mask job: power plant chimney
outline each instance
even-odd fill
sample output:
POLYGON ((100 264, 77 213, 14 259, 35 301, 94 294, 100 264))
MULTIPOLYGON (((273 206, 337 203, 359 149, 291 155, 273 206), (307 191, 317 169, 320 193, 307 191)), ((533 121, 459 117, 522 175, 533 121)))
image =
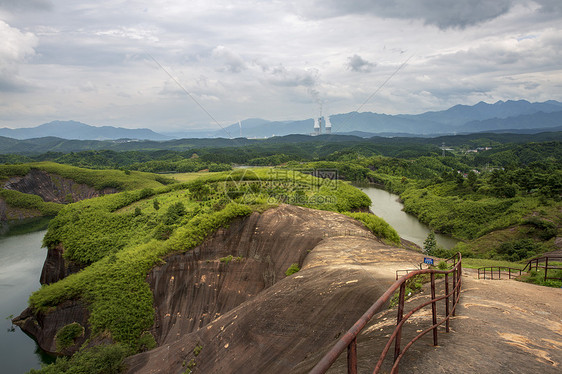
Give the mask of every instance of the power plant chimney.
POLYGON ((327 134, 331 134, 331 130, 332 126, 331 127, 330 117, 325 115, 324 117, 325 123, 325 133, 327 134))
POLYGON ((320 135, 320 118, 314 118, 314 135, 320 135))

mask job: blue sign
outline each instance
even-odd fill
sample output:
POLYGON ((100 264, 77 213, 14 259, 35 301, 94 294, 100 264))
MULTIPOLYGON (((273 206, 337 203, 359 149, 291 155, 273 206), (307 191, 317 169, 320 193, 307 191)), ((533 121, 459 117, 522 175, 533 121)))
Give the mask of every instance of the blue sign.
POLYGON ((434 260, 431 258, 424 257, 424 263, 428 264, 429 265, 434 265, 434 260))

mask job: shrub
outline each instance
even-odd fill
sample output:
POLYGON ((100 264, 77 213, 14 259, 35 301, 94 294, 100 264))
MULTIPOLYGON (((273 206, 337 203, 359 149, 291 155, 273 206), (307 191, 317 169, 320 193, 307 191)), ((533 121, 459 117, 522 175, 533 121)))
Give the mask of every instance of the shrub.
POLYGON ((496 252, 502 260, 503 259, 514 262, 529 258, 545 251, 545 248, 540 244, 531 239, 522 239, 504 243, 502 243, 496 250, 496 252))
POLYGON ((57 352, 61 352, 65 349, 73 345, 76 338, 83 336, 85 331, 83 327, 77 322, 72 323, 67 325, 61 328, 56 334, 55 339, 57 352))
POLYGON ((385 239, 393 243, 398 244, 400 243, 400 238, 397 232, 385 221, 381 218, 375 215, 367 213, 350 213, 348 212, 343 214, 360 221, 363 222, 366 227, 375 235, 380 238, 385 239))
POLYGON ((110 345, 101 345, 81 350, 75 354, 71 358, 63 357, 57 358, 56 362, 52 364, 44 366, 39 370, 32 369, 29 374, 67 374, 90 373, 116 374, 121 373, 123 369, 123 360, 129 353, 128 349, 121 345, 116 344, 110 345))
POLYGON ((136 351, 141 352, 150 350, 156 347, 157 345, 153 335, 148 331, 144 331, 141 335, 138 341, 138 346, 136 350, 136 351))
POLYGON ((290 267, 286 270, 285 275, 288 276, 289 276, 300 271, 300 268, 298 264, 296 263, 294 263, 289 266, 290 267))

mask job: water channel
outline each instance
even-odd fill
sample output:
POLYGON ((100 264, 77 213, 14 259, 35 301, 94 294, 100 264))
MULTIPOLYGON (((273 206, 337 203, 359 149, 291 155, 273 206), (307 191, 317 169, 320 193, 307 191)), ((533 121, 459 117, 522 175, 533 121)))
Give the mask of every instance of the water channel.
POLYGON ((53 358, 44 354, 38 347, 34 340, 21 331, 18 327, 12 325, 10 320, 21 313, 27 306, 29 295, 40 287, 39 279, 42 267, 47 253, 45 248, 41 248, 42 240, 46 232, 44 224, 33 221, 14 230, 8 231, 3 226, 4 231, 0 238, 0 372, 8 374, 21 374, 33 369, 39 369, 42 362, 52 362, 53 358), (25 226, 35 231, 27 232, 25 226))
MULTIPOLYGON (((403 238, 423 247, 423 243, 430 231, 429 227, 419 222, 416 217, 403 211, 403 204, 399 202, 399 196, 378 188, 373 187, 372 185, 359 184, 355 185, 368 195, 372 199, 371 211, 376 215, 382 218, 392 226, 398 233, 403 238)), ((444 235, 436 234, 435 233, 437 244, 448 249, 452 248, 459 242, 455 239, 444 235)))

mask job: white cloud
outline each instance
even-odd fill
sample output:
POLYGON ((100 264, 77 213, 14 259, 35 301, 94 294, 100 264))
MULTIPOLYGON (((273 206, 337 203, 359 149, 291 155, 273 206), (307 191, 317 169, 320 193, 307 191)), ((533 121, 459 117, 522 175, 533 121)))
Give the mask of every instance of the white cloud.
POLYGON ((168 128, 204 127, 212 121, 148 55, 154 56, 217 120, 229 124, 250 116, 277 120, 309 118, 316 113, 319 101, 332 113, 354 111, 391 76, 393 76, 362 109, 388 113, 412 113, 444 109, 451 105, 520 98, 536 101, 551 99, 561 100, 562 3, 558 0, 507 0, 489 1, 401 0, 393 2, 375 0, 343 1, 293 0, 289 1, 227 0, 162 1, 134 0, 123 2, 102 0, 92 3, 0 0, 0 74, 0 123, 14 126, 35 125, 59 118, 74 119, 89 123, 149 127, 157 131, 168 128), (395 75, 397 68, 411 55, 410 62, 395 75))
POLYGON ((35 35, 29 32, 23 33, 19 30, 10 26, 4 21, 0 20, 0 35, 2 35, 2 42, 0 42, 0 92, 5 91, 11 92, 25 90, 29 84, 19 74, 19 65, 26 62, 27 59, 35 54, 35 48, 37 44, 37 39, 35 35))

